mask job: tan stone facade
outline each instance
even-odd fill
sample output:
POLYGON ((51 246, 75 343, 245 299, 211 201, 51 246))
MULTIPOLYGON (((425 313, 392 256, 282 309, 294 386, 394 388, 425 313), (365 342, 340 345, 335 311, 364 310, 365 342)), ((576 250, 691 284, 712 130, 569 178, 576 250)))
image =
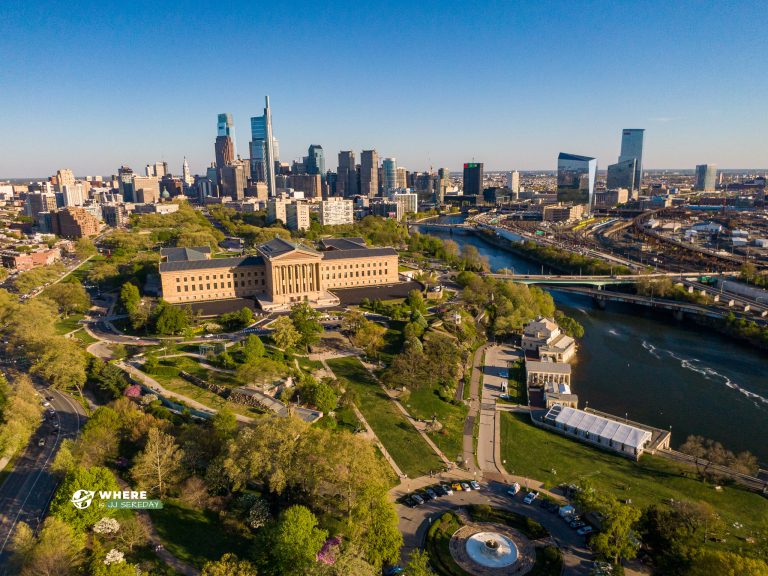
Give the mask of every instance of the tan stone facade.
POLYGON ((211 259, 209 250, 200 248, 188 249, 165 249, 161 254, 160 272, 163 298, 170 303, 183 303, 238 298, 257 298, 265 307, 286 305, 304 300, 317 305, 334 303, 337 299, 329 290, 335 289, 392 284, 398 282, 398 254, 392 248, 367 248, 361 239, 343 239, 327 242, 321 252, 280 239, 276 239, 259 246, 259 255, 233 258, 211 259))

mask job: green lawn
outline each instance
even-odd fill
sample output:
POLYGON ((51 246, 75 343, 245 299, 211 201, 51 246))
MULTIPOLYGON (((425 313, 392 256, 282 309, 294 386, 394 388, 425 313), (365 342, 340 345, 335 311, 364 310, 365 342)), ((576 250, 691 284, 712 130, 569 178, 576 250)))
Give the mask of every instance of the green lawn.
POLYGON ((468 408, 464 405, 455 405, 441 399, 432 389, 422 388, 413 391, 405 403, 405 407, 412 416, 419 419, 431 420, 435 414, 443 427, 439 432, 428 433, 430 437, 449 459, 455 460, 458 455, 463 453, 463 430, 468 408))
POLYGON ((54 325, 57 334, 66 334, 82 327, 82 325, 78 322, 84 318, 84 314, 73 314, 66 318, 59 318, 54 325))
POLYGON ((202 511, 190 509, 175 501, 165 499, 163 509, 151 511, 151 518, 167 550, 178 558, 201 567, 207 560, 218 560, 224 552, 232 552, 242 558, 248 556, 251 538, 239 533, 229 533, 219 521, 217 513, 210 511, 202 511))
POLYGON ((402 351, 403 341, 403 336, 402 331, 406 323, 403 321, 390 320, 389 326, 384 335, 384 344, 379 353, 380 358, 385 364, 390 365, 394 356, 402 351))
POLYGON ((321 361, 315 360, 311 360, 306 356, 295 356, 301 369, 311 374, 314 371, 323 369, 323 365, 321 361))
POLYGON ((382 443, 403 472, 412 478, 418 477, 443 468, 444 464, 397 408, 356 357, 345 357, 328 360, 329 365, 338 378, 342 379, 354 389, 358 397, 358 407, 382 443))
POLYGON ((630 499, 641 508, 669 499, 707 502, 715 508, 730 528, 737 521, 745 527, 734 531, 735 538, 728 538, 728 546, 738 547, 741 538, 748 536, 751 530, 768 530, 768 500, 756 494, 731 486, 726 486, 720 491, 696 478, 694 469, 660 457, 645 455, 637 462, 615 455, 533 426, 526 415, 503 412, 501 429, 502 453, 508 472, 543 481, 549 487, 565 482, 574 483, 586 478, 597 490, 612 493, 621 500, 630 499))

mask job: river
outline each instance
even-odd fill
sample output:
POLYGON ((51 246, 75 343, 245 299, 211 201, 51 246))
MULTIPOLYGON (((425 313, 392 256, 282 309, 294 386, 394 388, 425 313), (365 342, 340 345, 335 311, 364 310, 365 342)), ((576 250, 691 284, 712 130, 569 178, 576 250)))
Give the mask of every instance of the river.
MULTIPOLYGON (((763 353, 710 330, 685 321, 677 322, 669 315, 620 304, 610 304, 603 310, 597 308, 590 297, 552 291, 557 307, 582 323, 585 329, 573 367, 572 388, 579 395, 581 407, 585 405, 661 428, 672 430, 672 446, 679 446, 689 434, 696 434, 719 441, 732 451, 750 450, 765 465, 768 461, 768 357, 763 353)), ((541 273, 541 265, 519 257, 471 235, 441 232, 428 232, 443 238, 450 237, 460 245, 471 244, 487 257, 492 269, 514 268, 517 273, 541 273)), ((442 217, 441 223, 460 222, 463 217, 442 217)))

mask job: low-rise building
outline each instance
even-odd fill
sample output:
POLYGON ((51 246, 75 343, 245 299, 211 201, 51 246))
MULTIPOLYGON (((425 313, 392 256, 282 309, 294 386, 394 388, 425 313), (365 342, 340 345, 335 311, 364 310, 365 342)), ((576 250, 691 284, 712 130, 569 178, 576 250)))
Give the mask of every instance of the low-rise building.
POLYGON ((47 249, 41 249, 30 252, 21 252, 14 250, 3 251, 0 255, 2 259, 2 265, 7 268, 14 269, 23 272, 39 266, 43 266, 52 264, 61 258, 61 250, 57 247, 47 249))
POLYGON ((354 205, 352 200, 336 197, 332 197, 325 200, 320 203, 320 222, 323 226, 352 224, 354 221, 354 205))
POLYGON ((650 444, 653 436, 650 431, 589 412, 561 405, 552 406, 544 417, 544 424, 553 427, 563 434, 622 455, 638 459, 650 444))
POLYGON ((538 317, 527 325, 524 329, 522 337, 522 348, 526 353, 530 352, 536 354, 541 359, 550 359, 557 362, 569 362, 576 352, 576 344, 573 338, 562 333, 557 323, 551 318, 538 317))
POLYGON ((581 204, 572 205, 557 203, 559 204, 548 205, 543 207, 543 221, 561 222, 580 219, 584 213, 585 206, 581 204))
MULTIPOLYGON (((567 386, 568 393, 570 393, 571 371, 571 365, 563 362, 545 361, 539 361, 526 359, 525 365, 526 369, 526 380, 528 388, 544 388, 548 385, 563 385, 567 386)), ((559 388, 553 388, 552 391, 559 390, 559 388)))
POLYGON ((210 259, 210 248, 165 249, 161 254, 160 273, 163 298, 170 303, 183 303, 238 298, 255 298, 265 310, 278 309, 296 302, 306 301, 315 306, 337 305, 339 300, 331 291, 335 289, 393 284, 398 282, 398 254, 393 248, 368 248, 360 238, 325 240, 321 251, 280 238, 276 238, 259 246, 257 255, 210 259))

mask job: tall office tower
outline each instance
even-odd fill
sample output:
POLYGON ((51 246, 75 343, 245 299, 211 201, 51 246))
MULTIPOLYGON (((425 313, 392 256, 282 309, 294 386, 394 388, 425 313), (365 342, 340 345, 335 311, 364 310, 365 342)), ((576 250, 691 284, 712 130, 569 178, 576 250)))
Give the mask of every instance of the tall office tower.
POLYGON ((435 203, 439 206, 443 206, 445 195, 450 183, 450 171, 446 168, 440 168, 438 171, 438 177, 435 192, 435 203))
POLYGON ((75 183, 75 177, 71 169, 61 169, 57 171, 56 178, 56 188, 59 192, 63 191, 63 186, 73 186, 75 183))
POLYGON ((464 195, 481 195, 483 191, 483 177, 484 164, 472 162, 463 164, 463 191, 464 195))
POLYGON ((396 172, 396 188, 401 189, 409 188, 408 187, 409 174, 405 167, 397 167, 396 172))
POLYGON ((518 198, 520 189, 519 179, 520 181, 520 175, 518 171, 511 171, 507 173, 507 186, 512 192, 515 198, 518 198))
POLYGON ((182 171, 182 179, 185 185, 189 187, 193 185, 194 181, 191 175, 187 159, 184 156, 182 171))
POLYGON ((694 190, 699 191, 704 191, 706 192, 715 191, 717 180, 717 169, 715 164, 705 164, 701 165, 697 165, 695 169, 695 179, 694 190))
POLYGON ((386 195, 398 188, 397 181, 397 165, 396 158, 391 157, 382 159, 382 187, 384 195, 386 195))
POLYGON ((570 202, 577 204, 586 205, 586 212, 590 210, 593 200, 595 180, 597 169, 597 162, 596 158, 565 153, 560 153, 558 157, 557 196, 558 202, 570 202))
POLYGON ((85 203, 85 198, 83 185, 79 183, 67 184, 62 187, 62 203, 64 207, 75 206, 83 206, 85 203))
POLYGON ((135 202, 135 189, 133 181, 134 173, 132 169, 126 166, 121 166, 118 171, 118 186, 119 192, 122 196, 124 202, 128 203, 135 202))
POLYGON ((220 169, 232 163, 235 157, 234 150, 234 145, 230 136, 217 136, 215 143, 215 156, 217 169, 220 169))
POLYGON ((161 178, 169 174, 167 166, 167 162, 157 162, 152 164, 147 164, 145 171, 147 177, 154 177, 161 178))
POLYGON ((379 187, 378 174, 378 156, 376 150, 363 150, 361 155, 360 174, 360 194, 371 198, 377 196, 379 187))
POLYGON ((634 158, 630 158, 608 166, 607 173, 606 187, 611 190, 615 189, 624 188, 631 192, 635 189, 636 183, 635 179, 637 172, 636 167, 638 161, 634 158))
POLYGON ((251 135, 252 139, 250 143, 251 177, 254 181, 266 182, 270 198, 275 195, 275 180, 278 143, 272 134, 271 113, 269 106, 269 97, 267 96, 263 116, 251 117, 251 135))
POLYGON ((53 193, 45 192, 34 192, 28 194, 25 201, 26 214, 31 217, 36 221, 38 220, 38 214, 45 212, 49 212, 57 209, 57 204, 55 195, 53 193))
POLYGON ((635 161, 635 168, 633 180, 634 187, 629 189, 639 191, 641 187, 644 129, 623 129, 620 154, 619 159, 619 164, 634 159, 635 161))
POLYGON ((231 138, 233 151, 233 157, 237 157, 235 131, 232 113, 222 113, 218 114, 217 129, 217 136, 225 136, 231 138))
POLYGON ((355 155, 353 151, 340 151, 338 155, 338 163, 336 189, 338 196, 347 197, 351 197, 358 194, 357 179, 357 172, 355 160, 355 155))
POLYGON ((221 178, 221 182, 222 196, 227 196, 235 200, 243 200, 247 183, 245 168, 246 161, 237 161, 229 166, 224 167, 220 170, 221 178))
POLYGON ((321 145, 313 145, 315 144, 309 146, 307 158, 305 160, 305 169, 306 173, 311 175, 320 174, 323 181, 325 178, 325 169, 324 152, 321 145))

